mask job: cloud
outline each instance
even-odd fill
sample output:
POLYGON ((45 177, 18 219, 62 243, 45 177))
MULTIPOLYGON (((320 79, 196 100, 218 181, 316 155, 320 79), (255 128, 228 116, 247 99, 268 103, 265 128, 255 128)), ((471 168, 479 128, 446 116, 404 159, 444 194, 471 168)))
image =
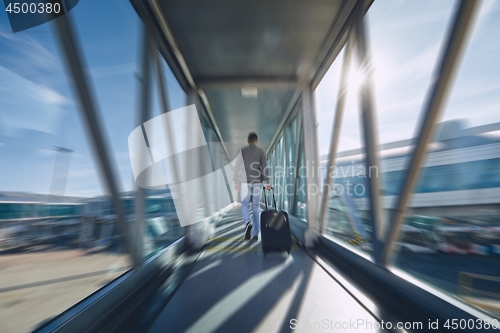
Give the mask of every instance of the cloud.
POLYGON ((55 50, 51 50, 47 47, 53 47, 52 38, 39 35, 35 38, 26 33, 14 34, 1 33, 0 36, 0 48, 2 48, 2 52, 0 52, 0 65, 34 82, 45 84, 57 82, 61 81, 62 69, 61 62, 55 50))
POLYGON ((0 97, 0 103, 2 111, 0 115, 0 123, 2 128, 7 131, 11 131, 10 135, 12 135, 12 131, 18 128, 32 129, 54 134, 56 130, 56 125, 62 115, 62 107, 69 103, 67 99, 51 88, 33 82, 9 70, 0 65, 0 97))

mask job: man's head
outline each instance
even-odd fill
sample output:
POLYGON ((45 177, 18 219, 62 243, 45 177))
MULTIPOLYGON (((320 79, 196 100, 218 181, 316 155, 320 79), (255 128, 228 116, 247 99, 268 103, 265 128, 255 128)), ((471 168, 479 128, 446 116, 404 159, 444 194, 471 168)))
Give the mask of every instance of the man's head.
POLYGON ((258 137, 256 133, 254 132, 250 132, 248 136, 248 139, 247 140, 249 144, 252 144, 256 145, 258 141, 258 137))

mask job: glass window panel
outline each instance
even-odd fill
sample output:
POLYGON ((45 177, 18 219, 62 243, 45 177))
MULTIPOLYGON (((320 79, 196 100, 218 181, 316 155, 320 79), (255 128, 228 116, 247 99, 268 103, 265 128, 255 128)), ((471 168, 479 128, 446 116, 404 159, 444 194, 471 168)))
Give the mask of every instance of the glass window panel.
MULTIPOLYGON (((0 286, 13 290, 3 292, 0 301, 2 329, 11 332, 26 332, 55 316, 94 292, 129 269, 131 265, 130 255, 125 251, 123 234, 120 228, 95 160, 89 134, 80 116, 78 98, 73 92, 55 34, 53 23, 44 24, 12 35, 6 15, 0 15, 0 140, 0 155, 5 163, 0 163, 0 267, 0 286)), ((110 158, 115 168, 115 178, 121 191, 122 203, 128 216, 134 213, 129 198, 135 189, 129 160, 127 138, 137 121, 135 100, 137 81, 134 77, 138 45, 139 20, 130 3, 106 2, 95 11, 97 1, 80 2, 72 11, 72 18, 85 61, 96 103, 110 158)))
POLYGON ((327 160, 330 149, 331 135, 338 93, 342 63, 344 60, 344 48, 339 54, 315 90, 316 112, 316 117, 318 122, 317 131, 319 149, 320 161, 323 162, 327 160))
MULTIPOLYGON (((463 58, 459 64, 448 102, 445 106, 443 120, 436 125, 434 137, 428 147, 408 208, 404 222, 399 231, 399 237, 394 247, 393 265, 432 285, 496 316, 500 315, 500 308, 488 305, 500 303, 500 283, 490 280, 500 275, 497 255, 500 242, 500 221, 498 217, 500 167, 498 155, 500 140, 498 129, 498 106, 500 102, 500 49, 495 46, 498 38, 494 32, 500 29, 500 4, 495 1, 484 1, 481 7, 463 58)), ((442 33, 429 33, 444 24, 450 24, 448 12, 452 12, 452 3, 420 2, 417 10, 410 3, 400 7, 409 15, 424 15, 439 6, 444 6, 442 15, 436 15, 436 22, 421 24, 417 36, 427 43, 424 50, 440 49, 444 41, 442 33)), ((399 194, 406 167, 403 163, 408 153, 399 152, 403 158, 387 157, 386 165, 402 170, 385 182, 399 194)), ((433 55, 424 67, 418 66, 412 68, 416 73, 412 77, 417 80, 436 66, 437 57, 433 55)), ((424 96, 420 93, 407 91, 408 99, 423 104, 424 96)), ((415 29, 401 28, 398 33, 415 36, 415 29)), ((421 111, 415 108, 410 117, 418 117, 421 111)))
MULTIPOLYGON (((372 222, 369 217, 370 211, 367 188, 367 178, 372 174, 366 165, 363 139, 362 134, 362 124, 359 109, 359 94, 355 79, 357 68, 356 58, 352 57, 349 72, 349 84, 346 97, 344 114, 341 125, 338 141, 337 153, 335 164, 331 169, 327 170, 327 165, 329 157, 331 130, 335 108, 338 87, 340 78, 340 65, 344 60, 342 51, 342 57, 338 57, 323 79, 316 92, 316 98, 322 109, 318 112, 328 119, 330 128, 325 135, 326 129, 319 133, 325 142, 319 143, 325 153, 321 158, 321 179, 323 184, 328 171, 332 177, 332 180, 325 219, 325 233, 348 246, 370 253, 373 249, 371 242, 372 222)), ((376 178, 378 173, 373 173, 376 178)))
POLYGON ((294 173, 295 165, 296 135, 296 122, 297 124, 296 117, 288 125, 285 132, 286 138, 286 155, 285 162, 286 166, 284 174, 284 186, 283 190, 284 198, 284 210, 285 210, 291 213, 292 208, 291 206, 294 194, 293 189, 294 173))
POLYGON ((280 210, 284 210, 285 185, 286 171, 286 160, 287 144, 284 132, 280 140, 281 141, 280 148, 281 146, 280 163, 280 167, 281 173, 280 171, 279 192, 279 196, 277 199, 277 204, 280 210))
MULTIPOLYGON (((168 184, 164 184, 166 185, 164 189, 150 190, 146 190, 145 207, 145 219, 143 231, 143 257, 146 259, 168 246, 184 234, 184 230, 180 226, 174 203, 168 184)), ((168 108, 167 112, 183 107, 187 105, 187 97, 175 78, 163 57, 159 55, 162 66, 166 92, 161 92, 159 84, 157 69, 155 64, 151 62, 151 81, 150 85, 151 89, 151 119, 152 119, 164 113, 163 105, 161 101, 162 93, 166 94, 169 110, 168 108)), ((135 202, 129 202, 130 212, 134 211, 135 202)), ((173 140, 185 140, 185 137, 179 138, 174 136, 170 138, 173 140)), ((178 170, 180 171, 182 166, 179 160, 176 160, 178 170)), ((197 105, 198 113, 202 115, 204 111, 197 105)), ((164 168, 169 169, 174 166, 165 163, 164 168)), ((133 223, 135 216, 131 215, 129 218, 133 223)), ((203 117, 200 117, 200 121, 203 126, 203 117)), ((142 52, 137 52, 139 57, 142 52)), ((136 107, 136 102, 132 105, 136 107)))
POLYGON ((432 81, 436 62, 442 49, 442 43, 455 2, 438 2, 430 0, 424 0, 417 2, 409 2, 373 3, 367 15, 371 51, 374 68, 373 81, 378 121, 380 141, 381 144, 412 138, 417 128, 418 120, 429 85, 432 81))
MULTIPOLYGON (((445 33, 447 21, 451 14, 451 8, 449 4, 426 1, 422 3, 374 3, 367 16, 369 42, 374 66, 373 87, 376 116, 379 129, 380 143, 388 143, 411 138, 415 128, 421 106, 431 78, 434 62, 438 55, 441 41, 445 33), (429 16, 436 18, 431 20, 418 19, 429 16)), ((370 174, 370 166, 365 165, 366 156, 363 148, 361 120, 359 116, 358 81, 357 62, 355 56, 351 62, 351 68, 349 74, 349 87, 340 135, 333 190, 340 193, 338 197, 334 195, 330 198, 330 208, 341 206, 350 213, 351 234, 342 236, 348 245, 372 254, 371 235, 373 229, 368 198, 367 183, 370 176, 375 176, 381 181, 380 188, 382 195, 391 196, 399 193, 405 166, 394 166, 387 156, 391 156, 395 159, 408 151, 408 147, 381 151, 381 170, 372 170, 375 174, 370 174)), ((317 90, 317 99, 320 113, 331 110, 323 119, 332 119, 337 95, 332 94, 338 86, 339 67, 332 67, 317 90)), ((326 228, 332 230, 341 228, 334 212, 331 216, 327 215, 326 228)), ((318 129, 322 138, 329 139, 325 134, 326 130, 318 129)), ((393 202, 393 197, 385 197, 382 202, 393 202)), ((386 205, 384 212, 385 217, 390 215, 386 205)), ((342 59, 338 57, 336 61, 340 67, 342 59)), ((327 157, 321 159, 325 165, 327 157)))

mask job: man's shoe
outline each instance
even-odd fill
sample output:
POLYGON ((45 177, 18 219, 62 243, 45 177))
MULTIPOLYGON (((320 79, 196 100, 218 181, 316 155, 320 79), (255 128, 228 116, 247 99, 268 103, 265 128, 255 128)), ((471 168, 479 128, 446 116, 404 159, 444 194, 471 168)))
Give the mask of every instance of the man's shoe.
POLYGON ((258 237, 256 236, 255 235, 252 239, 252 242, 257 242, 258 241, 258 237))
POLYGON ((250 222, 249 221, 246 225, 245 236, 244 236, 246 240, 249 240, 251 237, 252 226, 250 222))

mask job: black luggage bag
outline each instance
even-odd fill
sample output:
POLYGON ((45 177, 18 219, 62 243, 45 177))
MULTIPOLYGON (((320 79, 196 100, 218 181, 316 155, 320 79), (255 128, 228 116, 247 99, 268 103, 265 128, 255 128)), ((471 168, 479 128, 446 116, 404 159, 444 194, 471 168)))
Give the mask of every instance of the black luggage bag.
POLYGON ((264 187, 264 198, 266 210, 262 212, 260 217, 261 231, 261 237, 262 249, 265 257, 267 252, 274 251, 285 251, 290 254, 292 243, 288 214, 284 211, 278 211, 276 208, 276 204, 274 194, 274 190, 272 189, 273 200, 274 204, 274 209, 268 209, 267 202, 266 191, 264 187))

